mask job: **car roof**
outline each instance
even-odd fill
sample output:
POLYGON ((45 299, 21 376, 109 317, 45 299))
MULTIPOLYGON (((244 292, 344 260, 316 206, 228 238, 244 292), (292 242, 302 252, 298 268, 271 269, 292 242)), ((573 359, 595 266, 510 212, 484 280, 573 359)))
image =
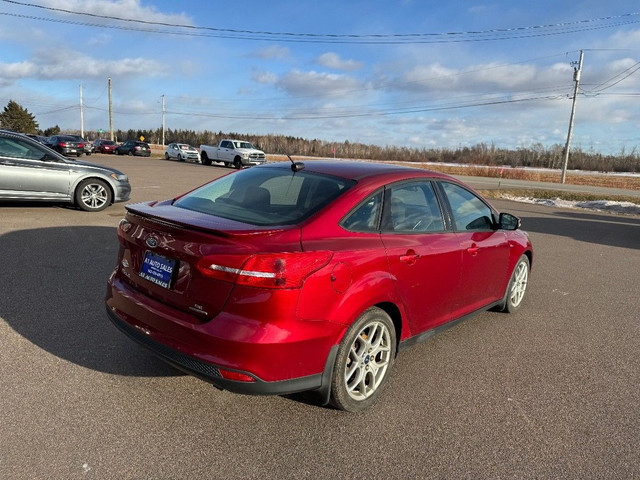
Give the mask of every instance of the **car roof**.
MULTIPOLYGON (((431 178, 452 179, 452 177, 442 173, 420 168, 411 167, 387 163, 382 163, 371 161, 350 161, 313 160, 304 162, 305 167, 304 171, 341 177, 357 181, 367 179, 373 179, 377 177, 384 177, 390 180, 398 180, 404 178, 418 177, 431 178)), ((278 168, 291 168, 291 162, 278 162, 259 167, 262 168, 267 167, 278 168)))

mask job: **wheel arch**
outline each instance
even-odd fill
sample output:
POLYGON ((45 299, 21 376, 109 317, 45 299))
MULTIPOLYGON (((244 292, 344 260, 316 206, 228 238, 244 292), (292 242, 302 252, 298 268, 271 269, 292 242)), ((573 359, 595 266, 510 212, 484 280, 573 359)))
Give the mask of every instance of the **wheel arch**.
POLYGON ((102 176, 98 175, 87 175, 77 179, 72 186, 70 192, 73 204, 75 205, 76 201, 75 200, 76 195, 79 185, 85 181, 94 179, 96 180, 100 180, 106 184, 110 191, 111 195, 111 201, 110 205, 112 205, 115 200, 116 193, 114 187, 110 181, 106 178, 102 176))
POLYGON ((378 303, 372 306, 379 308, 389 315, 396 331, 396 357, 403 329, 403 325, 402 314, 398 306, 394 303, 389 301, 378 303))

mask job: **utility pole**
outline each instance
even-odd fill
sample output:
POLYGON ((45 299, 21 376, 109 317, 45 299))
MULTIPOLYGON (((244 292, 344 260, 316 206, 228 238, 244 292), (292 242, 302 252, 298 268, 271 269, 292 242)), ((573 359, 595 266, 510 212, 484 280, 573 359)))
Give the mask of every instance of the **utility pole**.
POLYGON ((83 100, 83 91, 81 83, 80 85, 80 111, 81 131, 81 137, 85 138, 84 137, 84 121, 83 100))
POLYGON ((165 96, 164 93, 161 97, 162 101, 162 145, 164 148, 165 144, 165 96))
POLYGON ((583 62, 583 50, 580 51, 580 56, 577 69, 574 65, 574 89, 572 107, 568 132, 564 155, 564 159, 561 178, 561 183, 564 184, 565 182, 569 156, 570 146, 574 123, 577 96, 581 73, 583 62))
POLYGON ((109 114, 110 136, 110 140, 113 141, 114 139, 113 118, 112 101, 112 94, 111 79, 112 78, 108 77, 108 94, 109 110, 109 114))

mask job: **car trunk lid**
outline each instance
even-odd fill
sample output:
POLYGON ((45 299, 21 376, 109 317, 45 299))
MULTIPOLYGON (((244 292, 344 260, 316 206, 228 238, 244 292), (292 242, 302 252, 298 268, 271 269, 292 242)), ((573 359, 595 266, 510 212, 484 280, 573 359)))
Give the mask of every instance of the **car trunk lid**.
POLYGON ((176 207, 168 201, 159 203, 152 202, 127 206, 128 213, 119 225, 118 232, 121 248, 118 272, 122 280, 151 297, 170 306, 193 314, 194 322, 203 322, 212 318, 221 311, 236 283, 206 276, 198 268, 198 262, 205 258, 248 258, 257 253, 286 250, 300 251, 300 230, 297 226, 273 227, 258 227, 176 207))

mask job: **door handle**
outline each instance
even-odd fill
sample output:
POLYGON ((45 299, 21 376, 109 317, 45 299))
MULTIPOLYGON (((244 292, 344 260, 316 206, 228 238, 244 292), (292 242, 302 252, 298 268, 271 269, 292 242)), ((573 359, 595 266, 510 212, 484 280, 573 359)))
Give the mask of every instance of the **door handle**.
POLYGON ((470 255, 475 256, 476 256, 480 249, 479 249, 475 243, 470 246, 472 247, 467 248, 467 251, 470 255))
POLYGON ((400 256, 399 259, 400 261, 409 264, 407 265, 412 265, 416 263, 417 259, 419 259, 420 255, 415 252, 416 251, 410 250, 405 253, 405 254, 400 256))

